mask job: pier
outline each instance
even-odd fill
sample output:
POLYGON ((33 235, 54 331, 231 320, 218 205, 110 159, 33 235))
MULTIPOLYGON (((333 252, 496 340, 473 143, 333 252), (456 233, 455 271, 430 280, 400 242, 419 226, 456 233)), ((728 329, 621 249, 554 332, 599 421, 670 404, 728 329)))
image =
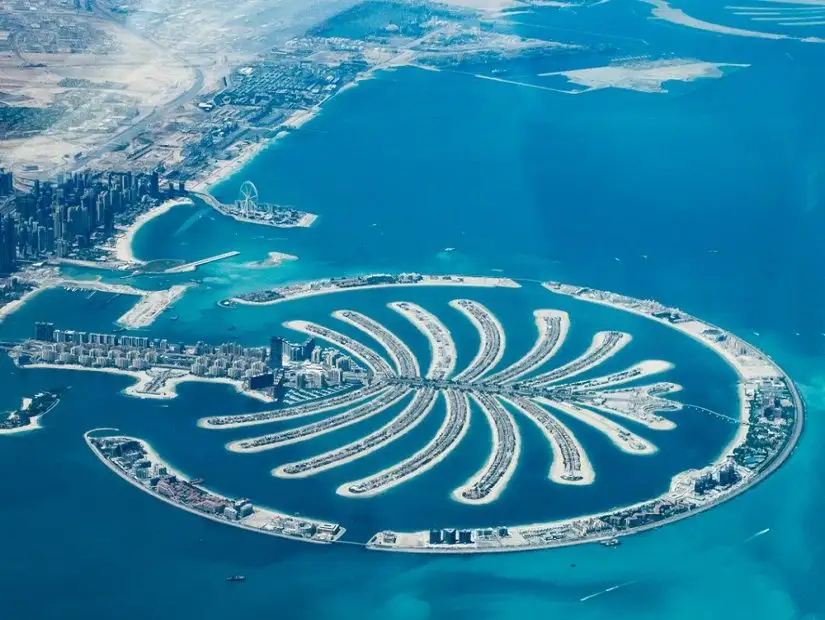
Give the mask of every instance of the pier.
POLYGON ((197 267, 229 258, 239 255, 240 251, 230 251, 210 257, 166 269, 163 273, 167 274, 171 274, 191 272, 195 271, 197 267))

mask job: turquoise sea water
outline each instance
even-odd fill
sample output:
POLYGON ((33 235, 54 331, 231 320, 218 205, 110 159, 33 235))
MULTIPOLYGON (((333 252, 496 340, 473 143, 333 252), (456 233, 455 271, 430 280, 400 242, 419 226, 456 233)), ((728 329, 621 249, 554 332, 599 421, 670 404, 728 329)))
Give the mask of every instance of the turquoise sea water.
MULTIPOLYGON (((226 295, 283 281, 379 270, 502 274, 579 283, 662 300, 737 332, 772 355, 800 384, 809 409, 801 444, 785 467, 748 493, 698 517, 629 539, 616 550, 593 546, 503 556, 431 558, 302 545, 244 532, 195 518, 142 494, 100 465, 81 439, 88 427, 112 424, 147 439, 173 463, 228 494, 248 494, 261 503, 339 519, 359 536, 381 527, 427 527, 435 518, 472 524, 565 516, 660 492, 671 471, 709 461, 729 436, 730 427, 683 414, 673 435, 642 433, 663 448, 650 468, 609 448, 591 451, 600 483, 574 497, 541 482, 550 463, 537 432, 522 423, 526 450, 519 472, 499 502, 480 510, 451 503, 445 495, 486 459, 486 429, 477 423, 451 462, 375 501, 346 501, 334 495, 336 485, 384 465, 380 452, 353 466, 296 484, 267 475, 284 455, 305 454, 309 446, 258 455, 228 455, 220 446, 246 433, 197 430, 193 421, 204 415, 262 407, 222 386, 186 385, 170 403, 139 401, 118 394, 129 382, 119 377, 60 371, 21 371, 0 359, 0 408, 12 408, 37 389, 72 383, 69 395, 35 433, 0 438, 0 521, 4 562, 0 562, 0 609, 11 618, 154 617, 417 618, 701 618, 813 619, 825 616, 819 585, 825 571, 823 382, 825 261, 821 249, 825 172, 820 49, 816 46, 725 37, 647 20, 646 5, 617 1, 579 12, 540 10, 518 16, 520 32, 577 42, 612 34, 616 53, 657 53, 752 65, 718 79, 673 85, 670 95, 608 90, 573 96, 482 80, 469 75, 404 69, 382 74, 333 100, 308 127, 275 145, 216 191, 229 200, 247 177, 257 184, 263 197, 321 214, 311 230, 270 230, 226 220, 203 208, 178 208, 140 231, 134 248, 140 258, 198 258, 237 248, 240 256, 198 270, 202 283, 175 306, 176 323, 163 317, 145 332, 175 338, 260 342, 288 318, 322 319, 345 302, 384 320, 423 354, 425 341, 381 306, 399 291, 345 294, 265 308, 219 309, 214 303, 226 295), (270 269, 248 268, 274 250, 294 254, 300 260, 270 269), (245 584, 224 584, 225 575, 247 574, 245 584)), ((636 336, 626 353, 602 367, 611 371, 648 356, 674 360, 684 401, 730 408, 730 372, 699 346, 637 319, 577 304, 569 342, 559 356, 575 356, 596 330, 619 327, 636 336)), ((537 306, 568 307, 549 293, 530 286, 520 291, 420 290, 402 294, 437 310, 466 350, 474 351, 473 333, 445 301, 464 294, 488 303, 507 325, 508 356, 530 347, 535 332, 529 312, 537 306)), ((1 325, 0 338, 28 336, 32 321, 49 318, 70 329, 111 325, 129 304, 122 296, 45 292, 1 325)), ((509 77, 527 80, 569 59, 513 63, 509 77)), ((439 422, 436 415, 399 443, 408 451, 422 444, 439 422)), ((313 441, 321 448, 337 444, 328 436, 313 441)))

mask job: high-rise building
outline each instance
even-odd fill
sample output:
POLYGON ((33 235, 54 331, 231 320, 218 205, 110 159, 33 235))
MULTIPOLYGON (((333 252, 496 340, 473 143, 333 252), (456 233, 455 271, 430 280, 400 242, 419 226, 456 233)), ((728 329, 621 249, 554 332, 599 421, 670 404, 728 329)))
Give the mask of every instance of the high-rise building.
POLYGON ((60 207, 55 197, 55 201, 53 207, 53 223, 54 237, 56 241, 63 239, 63 226, 62 213, 60 207))
POLYGON ((49 322, 35 322, 35 339, 37 340, 50 342, 54 340, 55 330, 54 324, 49 322))
POLYGON ((17 249, 16 244, 16 224, 14 219, 10 216, 6 216, 0 220, 0 273, 9 273, 15 270, 16 266, 17 249))
POLYGON ((290 361, 303 361, 303 349, 301 345, 293 344, 288 343, 286 346, 288 347, 288 356, 290 361))
POLYGON ((309 337, 302 345, 302 358, 305 360, 311 359, 312 354, 316 347, 316 339, 313 337, 309 337))
POLYGON ((9 195, 13 193, 13 173, 2 168, 0 168, 0 196, 5 196, 9 195))
POLYGON ((269 367, 273 369, 278 369, 283 367, 283 357, 285 341, 282 337, 272 336, 270 340, 269 367))

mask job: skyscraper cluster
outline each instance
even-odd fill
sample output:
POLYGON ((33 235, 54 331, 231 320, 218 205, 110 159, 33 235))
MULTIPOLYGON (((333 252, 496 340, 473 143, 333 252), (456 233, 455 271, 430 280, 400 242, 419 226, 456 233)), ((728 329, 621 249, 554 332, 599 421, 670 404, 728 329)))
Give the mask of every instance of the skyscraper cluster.
MULTIPOLYGON (((185 193, 182 183, 176 188, 170 184, 167 189, 161 190, 158 172, 147 174, 117 173, 95 173, 86 172, 58 176, 56 183, 35 181, 30 191, 14 195, 14 213, 3 219, 0 240, 0 272, 13 270, 17 261, 51 256, 64 257, 74 250, 88 248, 114 232, 115 219, 120 215, 139 212, 155 202, 185 193)), ((0 197, 5 190, 9 196, 13 193, 11 173, 0 171, 0 197)))
POLYGON ((13 191, 13 175, 11 171, 7 171, 0 167, 0 197, 9 196, 13 191))
POLYGON ((0 217, 0 275, 12 273, 16 268, 16 232, 14 219, 10 216, 0 217))

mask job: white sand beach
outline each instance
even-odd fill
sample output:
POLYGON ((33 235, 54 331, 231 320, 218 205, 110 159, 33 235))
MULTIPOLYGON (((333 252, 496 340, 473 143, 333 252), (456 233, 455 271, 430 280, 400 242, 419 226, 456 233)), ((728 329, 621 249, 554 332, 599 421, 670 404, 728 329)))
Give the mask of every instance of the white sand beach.
POLYGON ((137 218, 126 230, 125 232, 116 239, 114 249, 114 254, 117 260, 126 263, 138 265, 145 264, 145 261, 136 258, 133 253, 132 246, 134 238, 138 231, 146 224, 152 220, 166 213, 175 207, 185 205, 194 206, 194 204, 189 198, 180 198, 178 199, 168 200, 144 213, 137 218))

